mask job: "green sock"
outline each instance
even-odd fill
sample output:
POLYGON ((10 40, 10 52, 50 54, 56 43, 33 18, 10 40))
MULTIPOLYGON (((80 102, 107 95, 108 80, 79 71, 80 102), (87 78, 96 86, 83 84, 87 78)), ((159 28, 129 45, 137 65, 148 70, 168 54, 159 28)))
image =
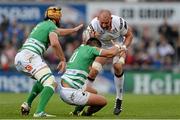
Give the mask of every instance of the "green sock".
POLYGON ((33 86, 33 87, 27 100, 28 105, 31 107, 31 105, 36 96, 42 91, 43 87, 41 83, 37 81, 33 86))
POLYGON ((76 106, 74 112, 73 110, 73 114, 78 114, 79 113, 84 109, 85 105, 78 105, 80 106, 76 106))
POLYGON ((54 92, 54 91, 51 87, 47 86, 46 85, 43 89, 41 94, 39 103, 37 108, 36 113, 39 113, 44 111, 45 107, 50 99, 54 92))

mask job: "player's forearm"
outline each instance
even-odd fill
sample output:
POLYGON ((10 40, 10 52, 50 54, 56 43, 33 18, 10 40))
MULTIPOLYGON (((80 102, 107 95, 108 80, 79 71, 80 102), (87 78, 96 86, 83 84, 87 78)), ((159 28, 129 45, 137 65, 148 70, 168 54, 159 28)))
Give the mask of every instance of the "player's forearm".
POLYGON ((101 55, 99 56, 103 57, 107 57, 110 58, 115 56, 119 53, 120 49, 117 47, 112 47, 111 49, 107 50, 103 49, 101 55))
POLYGON ((83 24, 78 25, 77 27, 65 29, 61 28, 58 28, 56 31, 56 33, 59 33, 59 35, 63 36, 71 34, 80 30, 83 26, 83 24))
POLYGON ((58 40, 58 37, 56 33, 54 32, 52 32, 49 34, 49 38, 51 46, 53 49, 56 55, 61 61, 65 61, 65 59, 63 51, 61 46, 58 40))
POLYGON ((125 39, 123 44, 128 48, 131 44, 133 39, 133 35, 130 29, 129 29, 127 34, 125 35, 125 39))
POLYGON ((53 49, 57 57, 62 61, 66 61, 62 48, 60 44, 55 45, 57 46, 52 46, 53 49))
POLYGON ((57 30, 60 35, 63 36, 71 34, 75 32, 76 32, 74 28, 65 29, 61 28, 60 28, 57 30))
POLYGON ((125 42, 124 40, 124 44, 127 48, 131 45, 133 37, 131 34, 130 36, 126 37, 125 42))

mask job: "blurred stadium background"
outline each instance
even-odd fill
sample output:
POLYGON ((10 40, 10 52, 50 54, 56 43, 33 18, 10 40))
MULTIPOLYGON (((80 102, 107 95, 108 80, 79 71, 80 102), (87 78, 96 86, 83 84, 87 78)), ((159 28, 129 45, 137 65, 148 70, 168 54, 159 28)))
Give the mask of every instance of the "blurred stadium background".
MULTIPOLYGON (((125 68, 125 94, 123 107, 124 111, 120 117, 125 118, 180 118, 179 110, 180 80, 180 28, 180 4, 179 0, 31 0, 31 2, 28 0, 0 0, 0 107, 0 118, 24 118, 19 113, 19 106, 24 101, 32 87, 34 81, 19 73, 15 69, 13 65, 14 57, 34 26, 43 19, 43 15, 46 8, 51 5, 57 5, 62 7, 63 17, 61 24, 61 27, 72 27, 82 22, 86 27, 92 18, 97 15, 98 11, 105 8, 111 10, 113 14, 123 17, 133 29, 134 38, 131 46, 128 51, 125 68)), ((109 59, 109 63, 104 66, 104 70, 100 73, 96 80, 95 86, 100 93, 105 93, 109 103, 107 107, 97 114, 99 115, 91 118, 113 118, 117 119, 118 117, 112 115, 112 111, 114 103, 114 97, 115 91, 111 63, 109 59)), ((78 47, 81 43, 81 38, 82 30, 77 33, 61 38, 60 41, 67 59, 70 57, 74 49, 78 47)), ((55 114, 60 118, 65 118, 69 119, 73 118, 67 114, 73 109, 64 103, 60 102, 59 101, 57 93, 49 103, 47 110, 55 114), (56 104, 56 109, 53 108, 56 104)), ((45 58, 57 79, 58 81, 61 76, 57 74, 56 68, 58 61, 50 48, 45 54, 45 58)), ((33 107, 29 117, 25 118, 31 118, 35 107, 33 107)), ((37 105, 37 100, 33 103, 37 105)))
MULTIPOLYGON (((123 17, 133 29, 134 38, 131 46, 128 51, 125 68, 125 91, 129 93, 138 94, 180 94, 180 39, 179 35, 180 29, 180 4, 179 0, 110 0, 112 1, 104 0, 38 0, 16 0, 0 0, 0 92, 11 92, 15 93, 28 92, 32 89, 33 81, 21 74, 17 73, 13 65, 14 57, 18 50, 26 39, 31 30, 37 23, 43 19, 44 10, 50 5, 57 5, 62 7, 63 16, 61 26, 66 28, 75 26, 80 23, 85 24, 85 28, 91 19, 97 15, 98 11, 105 8, 111 10, 113 14, 123 17)), ((115 93, 113 78, 110 61, 104 66, 104 70, 98 75, 95 86, 101 93, 115 93)), ((59 39, 60 41, 67 59, 70 57, 74 49, 78 47, 81 43, 81 37, 82 31, 59 39)), ((61 78, 57 73, 56 68, 58 61, 50 48, 45 55, 45 59, 53 70, 57 79, 61 78)))

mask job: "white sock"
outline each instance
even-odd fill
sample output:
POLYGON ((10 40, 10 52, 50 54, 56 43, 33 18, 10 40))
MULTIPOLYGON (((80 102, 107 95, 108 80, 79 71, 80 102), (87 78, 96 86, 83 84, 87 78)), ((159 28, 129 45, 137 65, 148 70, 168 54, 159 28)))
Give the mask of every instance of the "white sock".
POLYGON ((120 77, 119 78, 114 75, 114 80, 116 91, 116 99, 120 98, 118 99, 123 100, 123 91, 124 79, 124 75, 120 77))

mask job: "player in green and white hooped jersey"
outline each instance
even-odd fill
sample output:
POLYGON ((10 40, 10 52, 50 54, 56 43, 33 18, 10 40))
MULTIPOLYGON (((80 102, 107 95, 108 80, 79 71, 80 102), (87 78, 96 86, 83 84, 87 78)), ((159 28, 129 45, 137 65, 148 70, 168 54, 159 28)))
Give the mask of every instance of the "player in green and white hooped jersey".
POLYGON ((62 76, 59 84, 60 88, 59 93, 60 91, 60 96, 63 101, 69 104, 79 106, 89 106, 86 112, 83 112, 84 115, 89 116, 98 111, 107 104, 106 99, 102 96, 95 93, 97 93, 92 87, 85 84, 87 81, 87 77, 90 70, 90 67, 97 56, 106 57, 112 57, 120 53, 120 47, 116 45, 109 49, 108 50, 104 49, 100 49, 101 45, 100 41, 98 39, 94 38, 90 38, 87 42, 86 44, 87 45, 83 44, 78 48, 76 49, 67 64, 66 71, 62 76))
POLYGON ((34 117, 46 117, 51 116, 53 115, 49 115, 44 112, 46 106, 49 100, 53 94, 56 86, 55 79, 50 69, 42 58, 44 53, 50 45, 53 49, 55 53, 60 60, 60 62, 58 66, 58 68, 61 72, 65 71, 66 61, 61 47, 58 40, 58 36, 63 36, 77 31, 82 28, 83 25, 80 25, 74 28, 66 29, 64 29, 58 28, 60 20, 61 20, 61 8, 53 6, 52 6, 47 9, 45 13, 45 20, 36 25, 28 37, 26 41, 23 45, 21 49, 17 54, 15 58, 15 65, 18 71, 22 72, 29 76, 34 78, 37 81, 33 87, 33 88, 28 98, 27 102, 24 102, 21 106, 21 111, 23 115, 28 115, 29 113, 32 102, 37 95, 41 92, 40 100, 38 106, 34 115, 34 117))

